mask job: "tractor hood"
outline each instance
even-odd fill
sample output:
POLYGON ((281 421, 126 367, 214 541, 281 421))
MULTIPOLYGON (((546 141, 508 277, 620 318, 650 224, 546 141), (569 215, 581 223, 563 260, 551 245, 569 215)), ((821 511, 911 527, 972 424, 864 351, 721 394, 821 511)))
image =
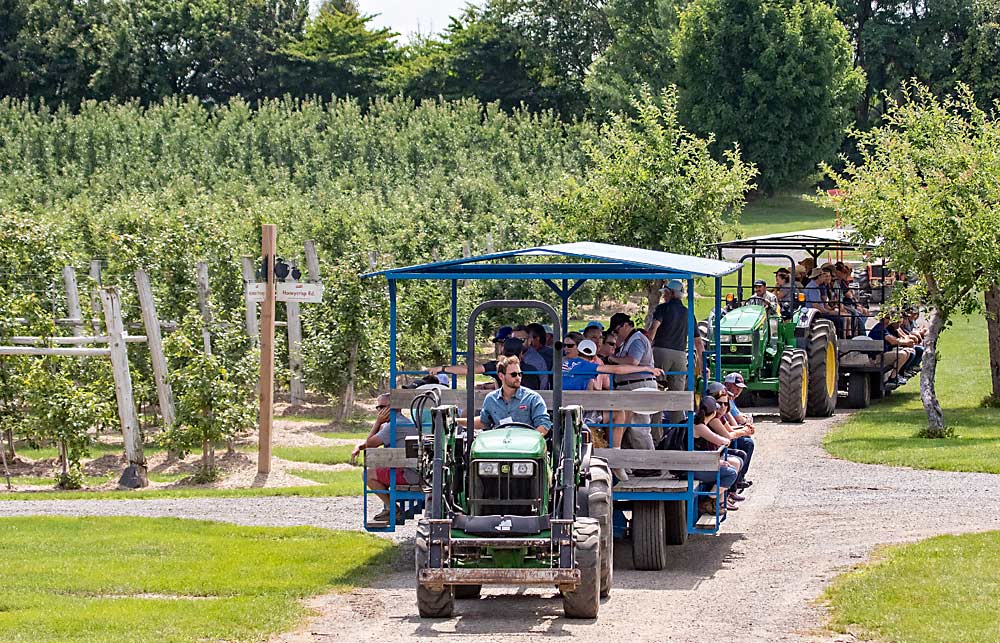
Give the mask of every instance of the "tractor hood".
POLYGON ((764 307, 760 305, 744 305, 726 313, 722 320, 720 331, 722 335, 749 334, 758 329, 762 328, 766 318, 766 312, 764 307))
POLYGON ((472 455, 473 459, 489 458, 512 459, 534 459, 541 458, 545 453, 545 441, 541 434, 534 430, 520 427, 500 428, 484 431, 475 438, 472 447, 472 455))

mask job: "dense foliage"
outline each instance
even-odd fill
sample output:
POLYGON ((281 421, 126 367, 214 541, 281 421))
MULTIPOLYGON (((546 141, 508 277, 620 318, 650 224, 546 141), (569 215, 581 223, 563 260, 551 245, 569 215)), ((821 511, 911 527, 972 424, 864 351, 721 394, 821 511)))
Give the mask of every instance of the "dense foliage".
POLYGON ((721 145, 728 146, 735 140, 760 170, 760 186, 767 194, 790 181, 799 180, 815 168, 817 161, 831 159, 840 145, 863 81, 861 74, 853 68, 847 34, 830 7, 818 1, 788 2, 769 2, 765 0, 694 0, 684 12, 675 38, 682 113, 695 131, 703 134, 714 133, 721 145))

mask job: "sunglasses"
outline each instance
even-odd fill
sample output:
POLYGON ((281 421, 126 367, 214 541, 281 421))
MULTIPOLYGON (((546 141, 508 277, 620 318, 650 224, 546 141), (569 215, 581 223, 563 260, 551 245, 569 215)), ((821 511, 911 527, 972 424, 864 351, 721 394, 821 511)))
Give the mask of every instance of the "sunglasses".
POLYGON ((566 348, 573 348, 577 346, 576 343, 564 342, 563 346, 566 348))
POLYGON ((377 411, 380 411, 388 408, 388 405, 378 405, 375 407, 377 411))
POLYGON ((520 377, 524 374, 521 372, 509 372, 511 373, 506 373, 507 376, 514 377, 520 377))

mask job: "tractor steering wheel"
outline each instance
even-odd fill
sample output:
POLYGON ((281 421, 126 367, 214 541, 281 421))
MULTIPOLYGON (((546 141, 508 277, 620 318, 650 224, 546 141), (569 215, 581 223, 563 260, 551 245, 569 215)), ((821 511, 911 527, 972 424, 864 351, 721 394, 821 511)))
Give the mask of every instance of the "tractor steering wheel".
POLYGON ((530 424, 519 422, 506 422, 508 423, 501 424, 494 426, 491 430, 513 428, 522 428, 529 429, 536 432, 536 427, 530 425, 530 424))
POLYGON ((764 306, 767 310, 771 312, 775 312, 773 306, 765 298, 753 295, 747 299, 745 303, 747 305, 759 305, 764 306))

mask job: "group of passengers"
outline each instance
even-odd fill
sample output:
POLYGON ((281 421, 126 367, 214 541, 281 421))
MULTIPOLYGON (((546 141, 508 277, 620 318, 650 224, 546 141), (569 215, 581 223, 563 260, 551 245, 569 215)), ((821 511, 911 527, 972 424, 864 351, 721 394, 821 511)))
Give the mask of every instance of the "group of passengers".
POLYGON ((908 307, 903 310, 886 309, 877 315, 878 320, 868 333, 868 338, 884 341, 885 358, 893 360, 887 383, 893 387, 902 386, 919 371, 924 351, 923 343, 928 329, 919 320, 919 310, 914 307, 908 307))
MULTIPOLYGON (((807 258, 796 264, 794 280, 789 268, 779 268, 775 273, 775 286, 773 292, 778 305, 790 302, 802 291, 804 306, 816 309, 818 317, 830 320, 835 327, 839 337, 850 338, 866 334, 867 321, 873 313, 862 304, 857 285, 853 283, 852 268, 847 262, 826 263, 816 268, 812 258, 807 258)), ((754 282, 755 296, 766 290, 766 282, 758 280, 754 282)))

